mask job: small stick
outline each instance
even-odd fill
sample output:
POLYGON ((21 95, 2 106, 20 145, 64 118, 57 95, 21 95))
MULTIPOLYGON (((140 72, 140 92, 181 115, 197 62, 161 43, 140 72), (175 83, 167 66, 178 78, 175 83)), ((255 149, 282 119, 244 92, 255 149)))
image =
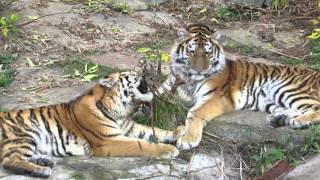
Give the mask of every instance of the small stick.
POLYGON ((298 57, 296 57, 285 54, 278 51, 266 48, 262 48, 264 49, 272 52, 280 55, 295 59, 301 59, 298 57))
POLYGON ((158 17, 167 25, 169 25, 169 23, 164 20, 157 12, 153 11, 154 14, 158 17))
POLYGON ((193 156, 191 156, 189 165, 188 166, 187 173, 187 177, 190 173, 191 168, 192 164, 192 161, 194 157, 195 153, 194 151, 192 155, 193 156))
POLYGON ((17 25, 17 27, 22 27, 32 23, 42 18, 49 16, 60 14, 65 14, 70 13, 72 12, 59 12, 57 13, 53 13, 44 15, 30 21, 20 24, 17 25))
POLYGON ((222 140, 222 138, 221 138, 206 131, 203 131, 203 134, 207 135, 213 138, 220 140, 222 140))

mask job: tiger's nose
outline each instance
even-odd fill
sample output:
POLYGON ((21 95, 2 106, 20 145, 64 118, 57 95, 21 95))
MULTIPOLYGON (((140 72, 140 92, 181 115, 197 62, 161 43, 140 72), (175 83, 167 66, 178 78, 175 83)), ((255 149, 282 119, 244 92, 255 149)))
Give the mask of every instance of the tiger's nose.
POLYGON ((201 72, 207 69, 208 69, 208 64, 204 62, 205 60, 200 59, 196 59, 192 65, 192 69, 193 69, 198 72, 201 72))

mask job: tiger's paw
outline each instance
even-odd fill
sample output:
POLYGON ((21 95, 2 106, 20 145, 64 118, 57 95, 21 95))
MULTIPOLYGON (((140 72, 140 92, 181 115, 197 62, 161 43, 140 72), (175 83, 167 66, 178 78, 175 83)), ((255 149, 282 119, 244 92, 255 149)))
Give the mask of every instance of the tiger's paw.
POLYGON ((290 128, 295 129, 303 129, 308 127, 311 126, 312 122, 310 121, 302 121, 295 119, 291 119, 290 118, 289 123, 290 128))
POLYGON ((30 176, 36 177, 47 178, 50 176, 51 176, 52 172, 52 169, 48 167, 45 167, 38 169, 31 172, 30 171, 30 176))
POLYGON ((164 159, 168 159, 173 158, 179 155, 179 150, 175 147, 171 145, 165 144, 158 144, 159 148, 158 146, 158 153, 157 157, 163 158, 164 159))
POLYGON ((55 163, 52 161, 46 158, 31 158, 33 159, 29 159, 29 161, 38 165, 52 168, 53 167, 55 163))
POLYGON ((186 127, 184 126, 180 126, 176 128, 173 132, 173 137, 175 140, 176 142, 176 140, 184 135, 186 131, 186 127))
POLYGON ((277 115, 271 114, 269 115, 268 115, 266 119, 266 123, 269 128, 277 128, 283 126, 285 126, 287 121, 288 121, 288 117, 286 115, 282 114, 277 115))
POLYGON ((188 134, 183 136, 178 139, 177 144, 176 146, 180 149, 186 150, 190 150, 191 149, 198 146, 201 140, 201 136, 191 135, 188 134))

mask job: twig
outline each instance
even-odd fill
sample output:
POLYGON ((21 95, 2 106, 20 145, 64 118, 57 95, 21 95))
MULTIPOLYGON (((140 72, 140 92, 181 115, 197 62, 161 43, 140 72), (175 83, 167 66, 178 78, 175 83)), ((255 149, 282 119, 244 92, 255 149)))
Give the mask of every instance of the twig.
POLYGON ((219 137, 206 131, 203 131, 203 135, 204 134, 213 138, 220 140, 221 140, 223 139, 219 137))
POLYGON ((163 19, 157 12, 153 11, 153 13, 163 21, 166 25, 171 25, 163 19))
MULTIPOLYGON (((243 180, 242 169, 242 162, 240 159, 239 164, 240 168, 239 171, 240 175, 240 179, 243 180)), ((239 158, 241 159, 241 157, 239 158)))
POLYGON ((190 173, 190 169, 191 170, 192 163, 195 153, 194 151, 190 159, 190 160, 187 171, 187 177, 190 173))
POLYGON ((8 7, 12 4, 18 1, 16 0, 14 0, 6 4, 2 4, 4 5, 0 8, 3 9, 4 9, 8 7))
POLYGON ((277 54, 291 58, 295 59, 299 59, 301 58, 297 57, 285 54, 281 52, 274 50, 266 48, 262 48, 264 49, 277 54))
POLYGON ((44 15, 30 21, 20 24, 17 25, 17 27, 21 28, 22 27, 32 23, 40 19, 45 17, 54 15, 63 14, 72 13, 70 12, 60 12, 56 13, 53 13, 44 15))

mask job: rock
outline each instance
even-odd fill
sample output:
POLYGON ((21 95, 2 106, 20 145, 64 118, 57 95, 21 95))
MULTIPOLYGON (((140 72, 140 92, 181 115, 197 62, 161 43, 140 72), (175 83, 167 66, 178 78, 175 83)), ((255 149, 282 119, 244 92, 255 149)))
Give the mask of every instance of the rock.
POLYGON ((283 177, 278 179, 285 180, 303 180, 301 179, 308 180, 318 180, 320 176, 320 170, 319 172, 320 162, 320 155, 318 155, 308 160, 303 164, 299 165, 286 175, 283 177))
POLYGON ((165 12, 157 12, 145 11, 141 11, 136 13, 136 14, 141 17, 141 20, 146 22, 150 22, 150 21, 158 24, 167 25, 173 25, 178 23, 177 19, 173 17, 169 14, 165 12))
POLYGON ((169 0, 112 0, 113 5, 114 4, 119 3, 126 3, 128 5, 129 9, 134 10, 143 10, 147 9, 151 6, 155 6, 168 1, 169 0))
MULTIPOLYGON (((234 174, 231 169, 225 169, 225 174, 222 174, 220 169, 225 161, 219 154, 215 153, 217 155, 211 155, 199 153, 195 153, 192 157, 190 162, 181 159, 167 160, 152 160, 148 158, 136 158, 130 157, 124 158, 110 157, 106 158, 88 157, 78 157, 52 158, 56 161, 56 165, 53 169, 52 175, 49 179, 128 179, 126 178, 135 179, 137 178, 142 179, 156 178, 154 179, 201 179, 205 178, 214 179, 220 178, 224 175, 228 176, 229 173, 234 174)), ((14 175, 0 168, 0 178, 4 180, 9 180, 14 179, 25 180, 30 179, 30 177, 19 175, 14 175)), ((236 179, 238 178, 232 177, 229 179, 236 179)))
POLYGON ((265 121, 267 114, 262 112, 242 111, 236 111, 231 113, 225 114, 208 123, 204 130, 207 132, 218 136, 225 140, 232 141, 237 143, 258 142, 270 141, 271 142, 278 142, 282 141, 285 137, 291 136, 295 142, 302 142, 304 135, 307 130, 294 130, 288 127, 283 127, 271 129, 266 126, 265 121))

